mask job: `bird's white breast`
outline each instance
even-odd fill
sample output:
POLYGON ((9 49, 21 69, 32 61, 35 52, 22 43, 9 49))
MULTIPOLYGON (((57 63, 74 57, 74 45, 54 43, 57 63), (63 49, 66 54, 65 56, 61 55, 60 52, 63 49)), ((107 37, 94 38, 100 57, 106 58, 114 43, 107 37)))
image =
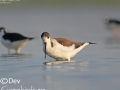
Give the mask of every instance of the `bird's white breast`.
POLYGON ((1 41, 4 46, 9 47, 11 45, 11 41, 7 40, 5 40, 5 39, 1 37, 1 41))
POLYGON ((47 54, 52 57, 55 58, 62 58, 66 59, 71 56, 70 55, 69 53, 70 53, 75 49, 75 45, 74 44, 71 46, 66 47, 68 46, 64 46, 58 43, 55 39, 51 39, 52 44, 53 42, 53 47, 52 47, 48 45, 46 48, 47 54))
POLYGON ((14 42, 9 41, 11 40, 5 40, 5 39, 1 37, 1 41, 3 45, 9 49, 16 49, 21 47, 25 45, 29 40, 28 39, 16 41, 14 42))

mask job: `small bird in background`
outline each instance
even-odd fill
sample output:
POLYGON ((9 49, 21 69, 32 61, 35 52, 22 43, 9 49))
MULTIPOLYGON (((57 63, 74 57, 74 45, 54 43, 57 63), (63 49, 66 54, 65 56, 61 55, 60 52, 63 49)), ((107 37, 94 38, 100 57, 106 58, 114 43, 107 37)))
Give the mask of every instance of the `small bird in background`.
POLYGON ((106 25, 108 29, 112 31, 113 35, 113 37, 117 39, 118 38, 120 38, 120 20, 115 19, 111 19, 108 17, 106 17, 105 20, 106 25))
POLYGON ((6 31, 4 27, 0 27, 0 34, 1 42, 8 50, 8 54, 12 54, 10 52, 11 49, 14 49, 16 52, 16 54, 20 54, 20 51, 22 47, 26 45, 29 41, 35 39, 33 38, 26 37, 18 33, 11 33, 6 31))
POLYGON ((42 42, 43 46, 43 50, 45 54, 45 58, 46 58, 46 54, 51 57, 55 59, 57 60, 55 61, 59 61, 63 60, 66 61, 70 61, 70 57, 71 58, 74 56, 86 46, 90 44, 95 44, 97 43, 85 42, 76 42, 69 40, 65 38, 55 38, 51 39, 50 36, 51 35, 47 32, 43 32, 41 35, 42 42))

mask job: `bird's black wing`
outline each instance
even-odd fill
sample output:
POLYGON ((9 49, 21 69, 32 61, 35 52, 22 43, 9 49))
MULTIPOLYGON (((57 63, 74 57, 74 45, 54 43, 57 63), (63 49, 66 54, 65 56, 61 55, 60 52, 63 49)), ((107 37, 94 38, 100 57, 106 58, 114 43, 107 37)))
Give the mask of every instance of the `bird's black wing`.
POLYGON ((118 24, 120 25, 120 21, 119 20, 115 20, 111 19, 109 22, 109 23, 113 23, 118 24))
POLYGON ((6 40, 10 40, 12 42, 22 40, 27 39, 31 39, 29 38, 28 38, 20 34, 16 33, 6 33, 7 34, 3 35, 3 38, 6 40))

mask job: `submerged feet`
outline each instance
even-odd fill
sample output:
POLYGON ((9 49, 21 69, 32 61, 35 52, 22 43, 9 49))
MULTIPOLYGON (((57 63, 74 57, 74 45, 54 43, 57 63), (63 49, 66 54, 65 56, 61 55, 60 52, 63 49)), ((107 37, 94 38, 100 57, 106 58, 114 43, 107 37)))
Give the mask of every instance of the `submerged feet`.
POLYGON ((56 61, 70 61, 67 59, 56 59, 56 61))

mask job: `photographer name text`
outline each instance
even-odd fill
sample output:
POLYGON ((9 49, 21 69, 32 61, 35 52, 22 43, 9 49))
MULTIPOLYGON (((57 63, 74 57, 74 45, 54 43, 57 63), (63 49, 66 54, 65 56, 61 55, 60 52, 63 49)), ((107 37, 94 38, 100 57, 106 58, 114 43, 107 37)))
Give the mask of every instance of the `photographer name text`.
POLYGON ((20 88, 10 88, 6 85, 5 85, 1 87, 1 90, 46 90, 44 89, 37 88, 39 89, 37 89, 32 86, 29 87, 31 88, 23 87, 21 84, 20 88))

